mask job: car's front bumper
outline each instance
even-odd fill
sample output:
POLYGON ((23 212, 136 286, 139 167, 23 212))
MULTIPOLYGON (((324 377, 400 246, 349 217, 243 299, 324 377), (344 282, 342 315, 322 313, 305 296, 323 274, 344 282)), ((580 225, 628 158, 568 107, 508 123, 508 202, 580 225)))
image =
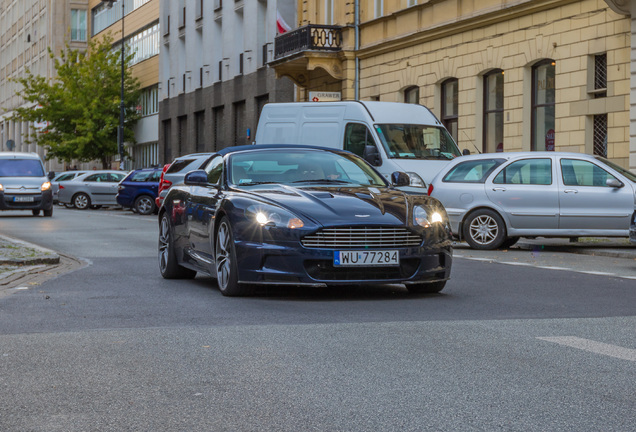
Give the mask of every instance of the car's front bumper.
POLYGON ((0 192, 0 210, 48 210, 52 208, 53 204, 52 191, 48 190, 40 193, 30 194, 19 194, 0 192), (22 201, 26 199, 27 201, 22 201))
MULTIPOLYGON (((314 249, 302 247, 297 244, 255 244, 247 242, 236 242, 237 256, 241 257, 238 263, 239 282, 253 284, 277 284, 330 285, 360 283, 375 284, 398 283, 415 283, 449 280, 452 263, 452 249, 450 240, 445 240, 438 243, 419 247, 399 248, 400 262, 399 266, 367 266, 343 267, 334 265, 334 249, 314 249)), ((365 249, 371 252, 375 249, 365 249)))

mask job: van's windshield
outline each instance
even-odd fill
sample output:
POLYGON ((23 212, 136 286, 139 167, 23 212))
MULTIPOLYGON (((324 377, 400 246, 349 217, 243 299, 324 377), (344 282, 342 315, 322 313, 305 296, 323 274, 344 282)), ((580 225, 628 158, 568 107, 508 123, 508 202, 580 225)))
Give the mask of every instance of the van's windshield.
POLYGON ((380 138, 382 144, 390 158, 405 159, 448 160, 461 155, 459 149, 446 129, 439 127, 415 124, 376 124, 375 129, 380 138))
POLYGON ((0 159, 0 177, 42 177, 45 175, 40 161, 35 159, 0 159))

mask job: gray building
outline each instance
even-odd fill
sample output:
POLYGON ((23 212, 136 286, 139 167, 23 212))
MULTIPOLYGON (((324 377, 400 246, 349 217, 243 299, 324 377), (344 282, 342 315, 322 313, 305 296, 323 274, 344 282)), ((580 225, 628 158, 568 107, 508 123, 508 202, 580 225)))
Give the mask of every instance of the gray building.
POLYGON ((162 35, 160 56, 159 159, 164 164, 183 154, 204 151, 213 151, 230 146, 247 144, 253 141, 259 113, 266 102, 294 101, 294 86, 288 79, 276 79, 274 70, 266 65, 273 57, 273 42, 276 35, 277 10, 288 24, 295 24, 296 4, 295 0, 246 0, 226 1, 177 0, 162 1, 160 14, 162 35))
MULTIPOLYGON (((0 0, 0 150, 8 151, 7 142, 12 142, 14 151, 36 152, 44 157, 46 151, 31 141, 44 125, 21 121, 14 116, 14 109, 25 106, 25 102, 18 94, 22 86, 13 80, 26 76, 26 71, 51 79, 55 77, 53 61, 48 54, 49 47, 57 54, 64 49, 67 43, 74 49, 86 49, 88 40, 87 29, 87 16, 88 0, 0 0)), ((57 170, 63 168, 63 164, 54 160, 45 162, 48 170, 57 170)))

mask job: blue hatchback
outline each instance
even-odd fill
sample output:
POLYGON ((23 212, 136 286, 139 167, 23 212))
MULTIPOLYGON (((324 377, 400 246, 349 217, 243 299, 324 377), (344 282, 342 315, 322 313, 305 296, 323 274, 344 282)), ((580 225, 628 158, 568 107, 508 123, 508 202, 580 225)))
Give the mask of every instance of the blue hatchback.
POLYGON ((119 190, 116 198, 118 204, 142 215, 148 215, 156 211, 155 199, 158 194, 158 188, 161 172, 161 168, 145 168, 133 171, 123 180, 119 184, 119 190))

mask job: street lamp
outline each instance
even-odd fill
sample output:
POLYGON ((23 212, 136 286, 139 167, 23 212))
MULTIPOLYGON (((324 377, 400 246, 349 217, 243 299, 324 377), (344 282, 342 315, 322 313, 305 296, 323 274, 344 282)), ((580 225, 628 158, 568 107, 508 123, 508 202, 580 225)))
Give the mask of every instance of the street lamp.
POLYGON ((124 169, 124 124, 125 114, 124 91, 124 53, 125 49, 124 30, 124 17, 125 13, 124 6, 125 0, 103 0, 102 3, 106 3, 108 9, 111 9, 113 5, 116 1, 120 1, 122 10, 121 21, 122 26, 121 35, 121 82, 120 105, 120 118, 118 130, 118 151, 120 159, 119 167, 120 171, 124 169))

